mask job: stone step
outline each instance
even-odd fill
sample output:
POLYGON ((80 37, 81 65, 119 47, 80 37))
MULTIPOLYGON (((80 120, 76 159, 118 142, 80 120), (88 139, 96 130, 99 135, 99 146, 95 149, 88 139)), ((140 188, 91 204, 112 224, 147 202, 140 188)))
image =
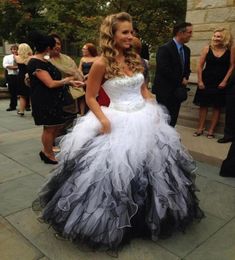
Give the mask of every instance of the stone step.
MULTIPOLYGON (((190 86, 190 90, 188 94, 188 99, 184 102, 182 103, 179 116, 177 123, 179 125, 192 128, 195 129, 197 128, 198 120, 199 107, 193 104, 193 101, 196 90, 196 85, 192 84, 190 86)), ((215 130, 215 133, 223 134, 224 128, 225 114, 224 110, 222 110, 219 122, 215 130)), ((206 123, 206 129, 208 129, 210 122, 210 121, 212 114, 212 108, 209 108, 206 123)))
POLYGON ((193 132, 196 130, 189 127, 182 126, 177 124, 176 129, 180 134, 182 142, 187 148, 194 159, 200 162, 205 162, 208 164, 220 167, 222 163, 222 162, 226 157, 231 143, 221 144, 220 145, 216 140, 222 136, 217 133, 216 134, 215 139, 208 139, 205 134, 199 137, 193 137, 193 132))
POLYGON ((0 87, 0 99, 3 99, 11 97, 10 96, 8 89, 9 88, 4 87, 0 87))

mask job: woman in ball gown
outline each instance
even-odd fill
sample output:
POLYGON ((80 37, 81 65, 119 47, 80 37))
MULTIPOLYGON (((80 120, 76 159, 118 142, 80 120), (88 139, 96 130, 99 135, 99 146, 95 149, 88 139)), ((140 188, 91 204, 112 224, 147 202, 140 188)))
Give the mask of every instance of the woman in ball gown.
POLYGON ((198 67, 198 87, 194 99, 193 103, 200 106, 199 111, 199 117, 197 130, 194 134, 195 137, 202 135, 205 128, 205 124, 208 110, 209 106, 213 108, 213 112, 207 136, 209 139, 214 138, 214 131, 217 124, 220 116, 221 108, 225 107, 226 89, 227 84, 230 77, 234 68, 234 62, 235 58, 234 53, 234 48, 232 48, 232 37, 230 33, 227 29, 222 28, 218 28, 214 30, 214 32, 210 44, 204 47, 201 54, 198 67))
POLYGON ((74 241, 84 240, 91 244, 106 246, 111 249, 116 248, 123 242, 133 236, 146 235, 155 240, 162 236, 168 235, 175 230, 182 229, 195 218, 202 218, 203 214, 198 205, 198 201, 194 193, 196 188, 193 181, 196 169, 195 162, 182 145, 178 133, 168 123, 169 117, 156 102, 144 83, 143 68, 140 57, 131 48, 133 36, 132 20, 129 14, 124 12, 107 16, 100 27, 100 43, 103 53, 91 68, 87 82, 86 100, 90 110, 87 115, 79 119, 71 132, 63 137, 61 144, 61 151, 58 155, 59 163, 52 175, 42 188, 37 199, 33 204, 33 209, 37 208, 38 202, 42 210, 40 218, 51 225, 61 236, 74 241), (111 102, 109 107, 101 107, 95 98, 102 84, 110 98, 111 102))

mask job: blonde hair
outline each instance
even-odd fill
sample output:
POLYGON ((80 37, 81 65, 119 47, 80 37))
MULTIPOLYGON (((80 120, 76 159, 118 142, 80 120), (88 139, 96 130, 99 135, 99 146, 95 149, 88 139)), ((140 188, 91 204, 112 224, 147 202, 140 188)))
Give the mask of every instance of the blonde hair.
MULTIPOLYGON (((122 13, 113 14, 106 17, 101 25, 100 30, 100 47, 102 52, 102 56, 104 57, 106 64, 106 72, 105 77, 106 79, 115 77, 116 76, 124 76, 120 66, 115 59, 119 52, 115 46, 115 42, 114 38, 115 32, 116 34, 118 24, 122 22, 128 22, 132 23, 132 19, 130 15, 125 12, 120 12, 122 13)), ((140 58, 132 48, 128 48, 130 49, 124 50, 125 61, 132 72, 143 72, 143 67, 140 58)))
MULTIPOLYGON (((230 49, 233 43, 233 39, 231 34, 230 31, 224 28, 216 28, 213 33, 213 35, 215 34, 216 32, 220 32, 222 36, 223 47, 230 49)), ((213 40, 213 36, 212 37, 210 44, 211 47, 214 48, 214 44, 212 38, 213 40)))
POLYGON ((27 64, 29 60, 29 58, 33 53, 31 48, 28 44, 24 43, 20 43, 22 44, 19 44, 18 49, 18 58, 17 58, 20 63, 22 63, 27 64))

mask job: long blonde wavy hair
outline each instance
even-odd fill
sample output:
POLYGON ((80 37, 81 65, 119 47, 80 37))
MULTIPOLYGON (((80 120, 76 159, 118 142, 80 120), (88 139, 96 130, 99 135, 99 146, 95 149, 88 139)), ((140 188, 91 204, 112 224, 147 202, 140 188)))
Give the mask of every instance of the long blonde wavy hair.
MULTIPOLYGON (((222 36, 223 47, 229 49, 232 47, 233 43, 233 39, 231 34, 230 31, 224 28, 216 28, 213 32, 213 36, 215 32, 220 32, 222 36)), ((210 44, 211 48, 214 48, 213 37, 212 35, 212 38, 210 44)))
POLYGON ((27 65, 27 64, 29 60, 30 56, 32 56, 33 53, 31 48, 28 44, 24 43, 20 43, 22 44, 19 44, 18 49, 18 54, 17 61, 19 61, 19 63, 23 63, 27 65))
MULTIPOLYGON (((106 17, 101 25, 100 30, 100 46, 103 58, 105 59, 106 65, 106 71, 105 78, 107 79, 112 78, 116 76, 123 76, 122 70, 115 58, 119 53, 115 45, 114 35, 117 30, 118 23, 123 22, 128 22, 132 23, 132 19, 130 15, 125 12, 120 12, 122 13, 113 14, 106 17)), ((125 61, 132 72, 143 72, 144 69, 139 56, 136 53, 133 48, 128 48, 130 49, 124 50, 125 61)))

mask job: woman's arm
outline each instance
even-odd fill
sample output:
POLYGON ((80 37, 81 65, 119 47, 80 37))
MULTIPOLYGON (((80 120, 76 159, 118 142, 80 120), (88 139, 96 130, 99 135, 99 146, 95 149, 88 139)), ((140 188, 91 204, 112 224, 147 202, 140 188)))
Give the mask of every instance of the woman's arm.
POLYGON ((86 83, 86 92, 85 99, 86 97, 86 102, 90 109, 95 115, 102 125, 101 132, 102 133, 108 133, 111 131, 111 127, 110 122, 101 109, 96 99, 97 96, 100 88, 103 82, 105 73, 105 64, 101 57, 100 59, 96 60, 93 64, 89 73, 89 77, 86 83))
POLYGON ((198 86, 200 89, 204 89, 205 87, 205 86, 202 79, 202 72, 205 64, 206 58, 206 56, 209 50, 209 46, 205 46, 207 47, 204 47, 201 53, 199 60, 197 72, 198 78, 198 86))
POLYGON ((228 70, 223 80, 219 85, 218 88, 222 88, 226 87, 227 83, 227 82, 229 79, 234 69, 235 65, 235 46, 232 46, 231 50, 230 51, 230 65, 228 70))
POLYGON ((148 84, 144 83, 143 84, 141 87, 141 93, 144 98, 144 99, 149 100, 156 99, 154 94, 151 93, 147 87, 147 85, 148 84))
POLYGON ((41 81, 49 88, 57 88, 62 86, 66 84, 69 84, 73 77, 67 77, 63 79, 59 80, 53 80, 49 73, 47 71, 43 70, 36 70, 34 74, 37 78, 41 81))

